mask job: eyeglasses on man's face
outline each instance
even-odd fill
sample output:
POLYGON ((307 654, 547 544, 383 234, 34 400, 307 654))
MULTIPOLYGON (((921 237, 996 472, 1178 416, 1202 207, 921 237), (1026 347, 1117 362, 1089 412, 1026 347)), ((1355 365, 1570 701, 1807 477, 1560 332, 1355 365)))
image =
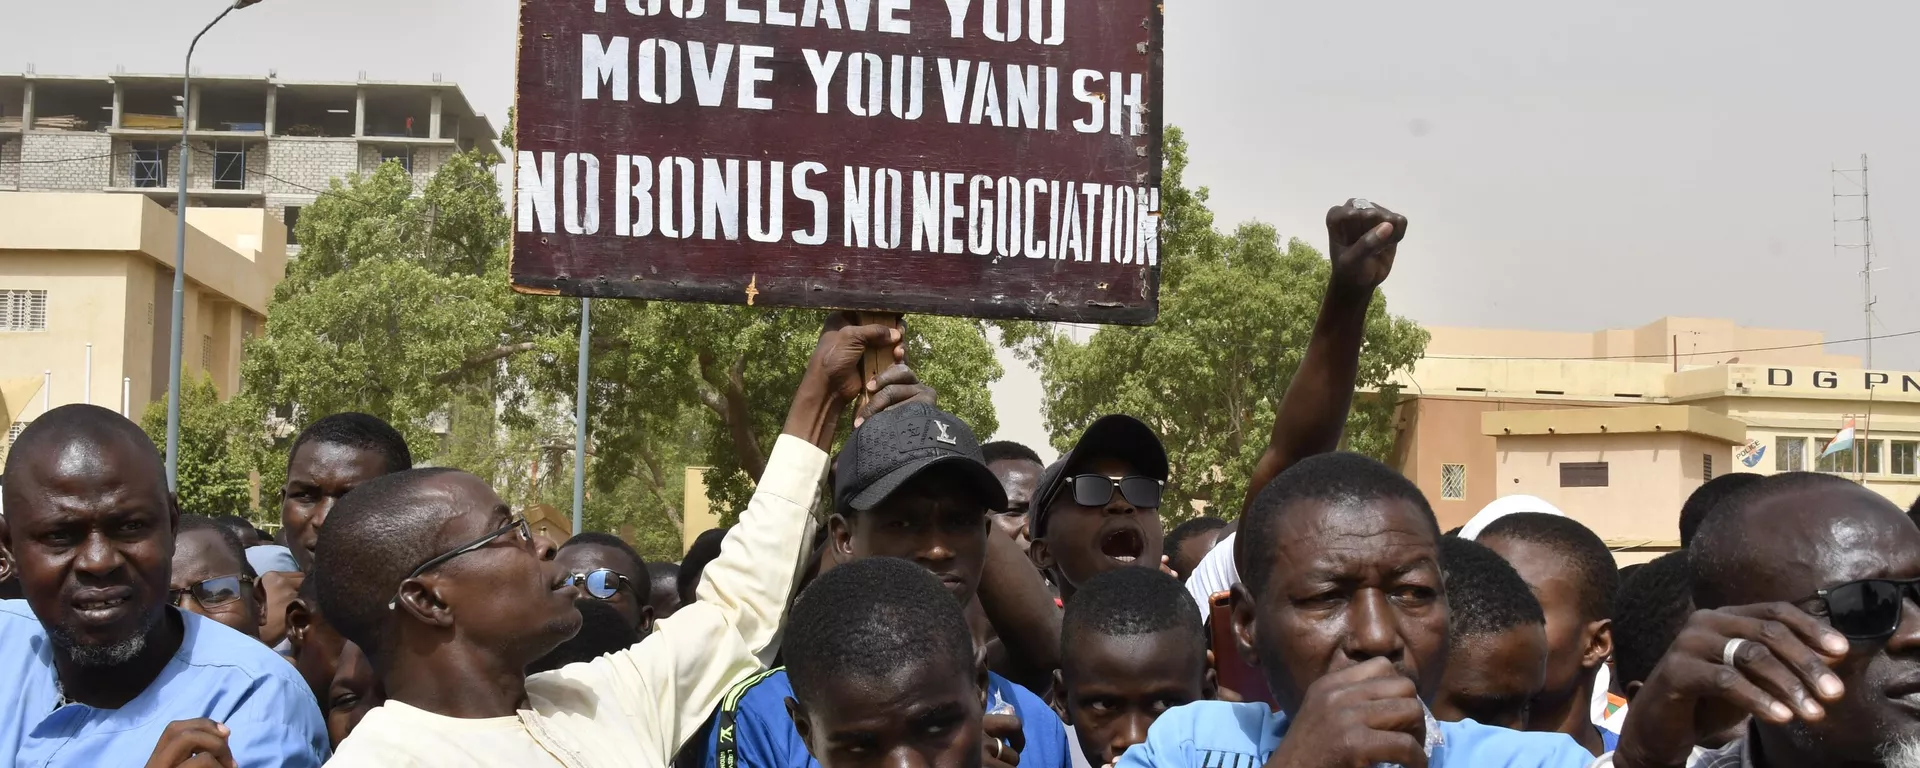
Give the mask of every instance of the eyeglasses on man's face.
POLYGON ((1133 506, 1142 509, 1155 509, 1160 507, 1164 483, 1157 479, 1141 476, 1110 477, 1098 474, 1083 474, 1070 477, 1068 489, 1074 502, 1080 506, 1098 508, 1107 506, 1117 494, 1133 506))
MULTIPOLYGON (((515 515, 504 526, 466 544, 431 559, 414 569, 401 583, 411 580, 459 556, 481 549, 497 539, 510 533, 516 533, 520 544, 532 543, 533 537, 530 525, 524 516, 515 515)), ((396 609, 399 595, 397 591, 388 604, 389 609, 396 609)))
POLYGON ((1920 601, 1920 579, 1866 579, 1846 583, 1820 590, 1811 598, 1824 604, 1827 619, 1834 630, 1851 639, 1867 641, 1885 640, 1898 630, 1907 600, 1920 601))
POLYGON ((610 569, 604 568, 568 576, 564 583, 568 586, 579 586, 585 594, 598 600, 608 600, 614 598, 622 589, 631 590, 632 584, 629 578, 610 569))
POLYGON ((170 603, 175 607, 183 606, 187 597, 191 596, 203 608, 216 608, 240 599, 243 595, 243 589, 250 588, 254 580, 243 575, 236 574, 211 578, 191 584, 184 588, 170 589, 170 603))

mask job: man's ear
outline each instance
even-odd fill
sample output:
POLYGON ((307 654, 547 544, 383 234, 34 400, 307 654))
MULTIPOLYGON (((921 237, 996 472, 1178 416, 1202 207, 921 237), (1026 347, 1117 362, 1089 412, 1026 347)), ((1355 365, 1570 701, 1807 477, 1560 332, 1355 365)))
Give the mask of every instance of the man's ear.
POLYGON ((1213 700, 1217 697, 1218 685, 1218 676, 1213 652, 1210 649, 1207 653, 1207 661, 1202 683, 1202 700, 1213 700))
POLYGON ((13 556, 10 549, 10 531, 5 516, 0 514, 0 583, 13 578, 15 569, 13 556))
POLYGON ((297 597, 286 606, 287 639, 296 657, 307 641, 313 622, 313 613, 303 598, 297 597))
POLYGON ((990 696, 990 673, 984 653, 976 653, 976 681, 980 695, 983 713, 985 712, 990 696))
POLYGON ((1051 689, 1047 694, 1047 702, 1066 726, 1073 726, 1074 722, 1070 710, 1067 705, 1066 687, 1064 682, 1062 669, 1055 669, 1052 673, 1052 684, 1051 689))
POLYGON ((1625 697, 1630 702, 1643 685, 1642 681, 1631 681, 1624 684, 1623 688, 1625 697))
POLYGON ((252 585, 253 596, 256 618, 256 626, 263 627, 268 623, 269 608, 265 586, 261 579, 256 578, 252 585))
POLYGON ((838 562, 844 563, 851 558, 853 551, 851 539, 852 535, 852 523, 841 514, 835 513, 829 517, 827 522, 829 529, 828 548, 838 562))
POLYGON ((1044 574, 1050 573, 1057 563, 1055 558, 1051 552, 1050 547, 1046 539, 1030 539, 1028 555, 1034 566, 1044 574))
MULTIPOLYGON (((803 706, 793 696, 789 696, 784 699, 785 708, 795 728, 796 732, 810 753, 814 751, 810 731, 810 723, 803 706)), ((815 761, 818 762, 818 756, 814 755, 815 761)))
POLYGON ((175 541, 178 531, 179 518, 181 514, 176 493, 168 492, 167 497, 169 528, 164 543, 165 555, 170 560, 175 550, 175 541))
POLYGON ((1233 634, 1238 651, 1244 663, 1254 667, 1259 667, 1259 657, 1255 650, 1259 644, 1256 625, 1257 614, 1255 600, 1243 583, 1235 583, 1232 588, 1230 602, 1233 634))
POLYGON ((639 625, 637 629, 640 637, 643 639, 652 634, 655 628, 656 620, 656 616, 652 605, 642 603, 640 607, 641 616, 639 625))
POLYGON ((453 611, 440 592, 438 581, 431 573, 402 582, 398 594, 398 608, 420 622, 436 627, 451 627, 453 623, 453 611))
POLYGON ((1585 640, 1585 647, 1582 657, 1582 668, 1589 671, 1596 671, 1611 658, 1613 651, 1613 643, 1610 619, 1602 619, 1588 623, 1583 627, 1583 636, 1585 640))

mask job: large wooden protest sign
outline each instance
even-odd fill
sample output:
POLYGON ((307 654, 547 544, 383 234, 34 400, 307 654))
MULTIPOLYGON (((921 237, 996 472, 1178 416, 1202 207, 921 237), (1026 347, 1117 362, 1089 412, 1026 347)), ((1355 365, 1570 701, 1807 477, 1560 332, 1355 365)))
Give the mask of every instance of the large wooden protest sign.
POLYGON ((514 286, 535 293, 1135 324, 1151 323, 1158 309, 1161 11, 1155 0, 522 0, 516 118, 514 286))

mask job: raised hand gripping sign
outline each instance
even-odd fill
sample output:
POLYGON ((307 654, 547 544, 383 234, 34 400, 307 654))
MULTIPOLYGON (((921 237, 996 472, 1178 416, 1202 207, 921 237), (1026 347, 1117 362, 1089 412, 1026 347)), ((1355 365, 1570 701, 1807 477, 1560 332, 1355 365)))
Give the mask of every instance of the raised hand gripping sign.
POLYGON ((513 286, 525 292, 1128 324, 1150 324, 1157 314, 1161 155, 1161 11, 1154 0, 525 0, 521 5, 514 196, 513 286))

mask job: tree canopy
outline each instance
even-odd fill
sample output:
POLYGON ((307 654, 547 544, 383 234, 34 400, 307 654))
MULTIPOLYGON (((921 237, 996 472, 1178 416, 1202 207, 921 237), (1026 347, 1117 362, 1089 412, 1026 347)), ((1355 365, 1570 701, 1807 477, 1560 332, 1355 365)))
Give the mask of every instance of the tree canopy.
MULTIPOLYGON (((180 454, 177 466, 179 488, 178 502, 183 512, 211 516, 230 514, 247 515, 252 502, 249 473, 263 444, 264 432, 259 419, 243 412, 242 408, 221 401, 214 382, 205 376, 184 378, 180 408, 180 454)), ((142 428, 158 447, 166 445, 167 401, 163 398, 150 402, 139 421, 142 428)))
MULTIPOLYGON (((1165 142, 1159 321, 1151 327, 1103 327, 1082 341, 1042 324, 1002 324, 1003 337, 1042 374, 1044 417, 1055 447, 1065 451, 1095 417, 1122 412, 1144 419, 1163 437, 1172 468, 1162 515, 1172 523, 1194 516, 1194 501, 1216 514, 1236 515, 1254 463, 1265 448, 1278 405, 1310 340, 1330 271, 1328 259, 1299 238, 1283 243, 1270 225, 1249 222, 1226 234, 1215 227, 1206 189, 1186 188, 1187 145, 1179 129, 1171 128, 1165 142)), ((1347 448, 1383 458, 1391 448, 1394 389, 1386 383, 1391 373, 1410 367, 1422 354, 1428 335, 1410 320, 1389 315, 1381 292, 1369 308, 1357 386, 1380 389, 1380 395, 1357 397, 1346 431, 1347 448)))

